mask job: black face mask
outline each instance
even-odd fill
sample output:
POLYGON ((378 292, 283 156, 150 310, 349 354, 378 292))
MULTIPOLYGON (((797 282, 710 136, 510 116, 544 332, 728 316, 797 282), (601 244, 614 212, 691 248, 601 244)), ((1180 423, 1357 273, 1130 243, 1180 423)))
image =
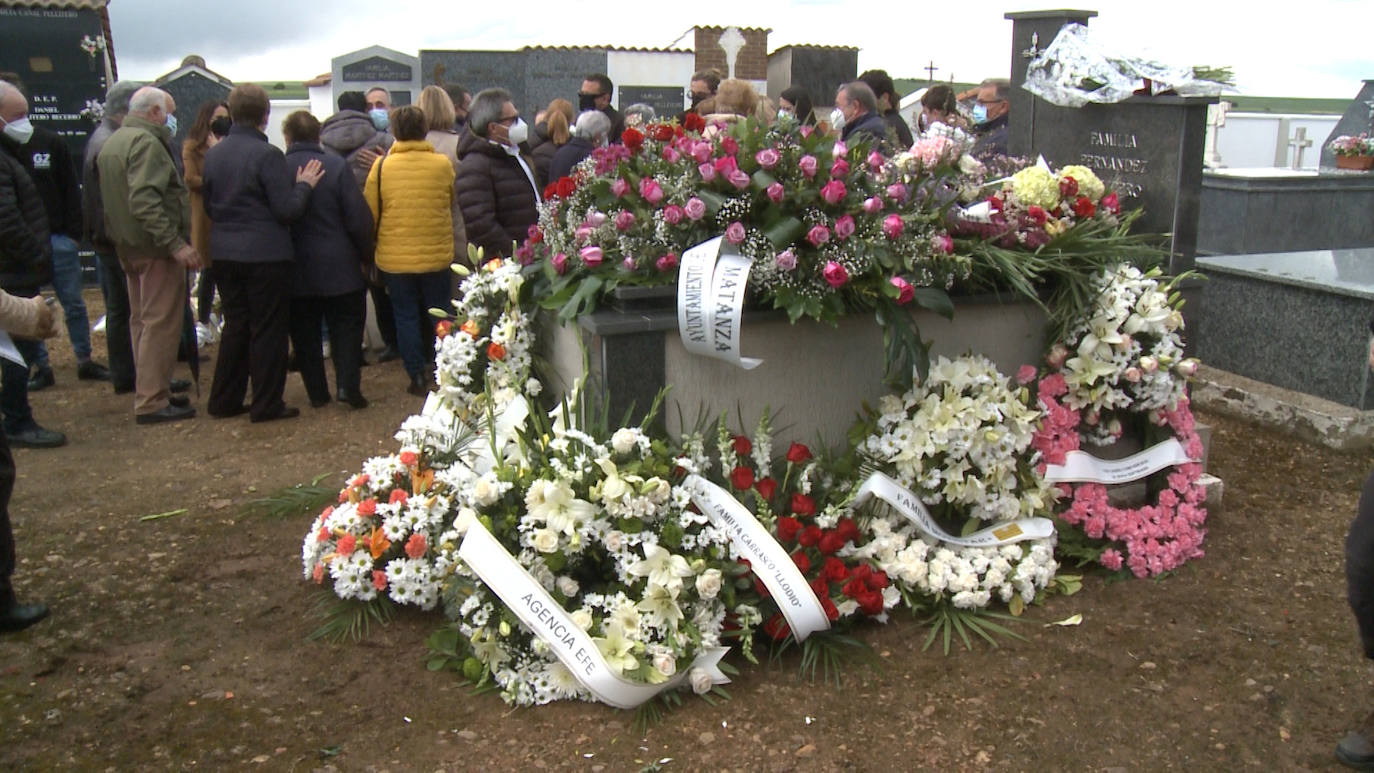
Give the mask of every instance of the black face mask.
POLYGON ((599 96, 597 95, 579 94, 579 110, 583 112, 598 109, 595 103, 599 96))
POLYGON ((222 116, 213 119, 210 125, 210 130, 216 137, 223 138, 229 133, 232 122, 228 116, 222 116))
POLYGON ((691 96, 691 106, 694 110, 699 104, 709 97, 707 96, 709 95, 692 93, 691 96))

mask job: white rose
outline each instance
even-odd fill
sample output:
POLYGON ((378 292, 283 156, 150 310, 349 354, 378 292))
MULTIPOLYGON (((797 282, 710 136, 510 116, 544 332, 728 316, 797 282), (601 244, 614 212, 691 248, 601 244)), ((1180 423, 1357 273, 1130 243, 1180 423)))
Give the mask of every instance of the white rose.
POLYGON ((556 531, 548 528, 543 528, 533 532, 531 536, 531 546, 541 553, 552 553, 557 549, 558 543, 558 536, 556 531))
POLYGON ((558 577, 557 584, 558 590, 565 596, 570 598, 576 596, 580 587, 577 581, 567 576, 558 577))
POLYGON ((713 687, 713 681, 711 675, 703 669, 699 668, 693 668, 689 674, 689 680, 693 691, 697 694, 704 694, 710 691, 713 687))
POLYGON ((1154 356, 1145 356, 1140 359, 1140 369, 1146 374, 1154 372, 1159 366, 1159 362, 1154 356))
POLYGON ((621 550, 623 543, 623 533, 617 530, 613 530, 606 533, 603 539, 603 543, 610 552, 617 552, 621 550))
POLYGON ((661 504, 667 501, 672 489, 670 484, 666 481, 658 477, 654 477, 645 482, 642 488, 644 495, 657 504, 661 504))
POLYGON ((477 503, 482 506, 486 506, 495 502, 499 495, 499 491, 495 483, 486 476, 477 480, 473 487, 473 496, 477 503))
POLYGON ((576 625, 584 631, 589 630, 592 624, 593 620, 591 613, 585 609, 581 608, 571 613, 570 617, 576 625))
POLYGON ((672 677, 676 672, 676 661, 673 655, 669 653, 664 652, 655 655, 652 662, 653 667, 665 676, 672 677))
POLYGON ((475 510, 469 507, 461 507, 454 522, 453 528, 459 536, 463 535, 473 523, 477 521, 478 515, 475 510))
POLYGON ((722 574, 720 570, 711 568, 698 575, 695 582, 696 589, 699 596, 704 599, 711 599, 716 597, 720 590, 722 585, 722 574))
POLYGON ((621 428, 614 433, 611 440, 612 447, 618 454, 626 454, 633 450, 637 443, 637 435, 636 431, 630 428, 621 428))

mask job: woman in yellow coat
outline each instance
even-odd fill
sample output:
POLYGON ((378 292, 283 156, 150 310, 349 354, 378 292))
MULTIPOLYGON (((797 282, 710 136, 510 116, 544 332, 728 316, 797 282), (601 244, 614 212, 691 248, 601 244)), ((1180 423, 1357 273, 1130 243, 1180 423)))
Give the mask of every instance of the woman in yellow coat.
POLYGON ((448 308, 451 301, 449 267, 455 253, 451 212, 455 177, 451 162, 424 139, 427 131, 425 114, 416 106, 401 106, 390 113, 390 128, 396 140, 387 155, 375 161, 363 190, 377 226, 376 263, 386 283, 396 321, 397 344, 410 380, 409 393, 422 396, 428 392, 429 364, 433 357, 434 325, 427 312, 428 308, 448 308))

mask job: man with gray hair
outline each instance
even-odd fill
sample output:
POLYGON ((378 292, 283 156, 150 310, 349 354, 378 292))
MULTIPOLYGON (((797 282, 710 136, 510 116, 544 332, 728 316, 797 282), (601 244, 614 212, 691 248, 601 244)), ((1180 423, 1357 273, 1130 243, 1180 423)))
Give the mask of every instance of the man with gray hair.
POLYGON ((531 165, 520 155, 519 146, 527 137, 528 129, 506 90, 495 88, 478 92, 469 109, 468 130, 459 141, 458 151, 460 166, 455 185, 455 195, 462 212, 469 244, 483 248, 487 258, 513 255, 516 248, 527 238, 530 228, 537 223, 539 195, 531 165))
POLYGON ((873 149, 888 150, 888 126, 879 113, 876 95, 870 87, 861 81, 856 81, 841 86, 836 95, 836 105, 831 115, 832 127, 841 131, 841 139, 847 143, 868 141, 873 149))
MULTIPOLYGON (((106 341, 112 386, 117 395, 133 392, 135 384, 135 368, 130 331, 130 306, 125 274, 119 263, 115 248, 105 229, 103 204, 101 200, 97 158, 107 139, 119 128, 129 111, 130 100, 141 84, 131 81, 118 81, 107 93, 101 121, 88 137, 82 164, 82 186, 84 234, 96 254, 100 273, 100 284, 106 307, 106 341)), ((189 388, 189 382, 180 381, 172 387, 189 388)))
POLYGON ((135 416, 137 424, 151 424, 194 417, 195 410, 186 399, 171 396, 169 389, 181 333, 186 292, 186 269, 204 268, 204 260, 189 243, 190 211, 188 191, 174 164, 168 120, 175 110, 174 99, 164 91, 148 85, 135 91, 123 124, 107 139, 96 160, 106 229, 126 275, 131 308, 131 331, 135 364, 135 416))
POLYGON ((973 108, 974 122, 974 131, 977 139, 971 153, 974 158, 982 160, 998 155, 1006 155, 1009 129, 1009 109, 1010 81, 1002 78, 985 79, 978 89, 977 100, 973 108))

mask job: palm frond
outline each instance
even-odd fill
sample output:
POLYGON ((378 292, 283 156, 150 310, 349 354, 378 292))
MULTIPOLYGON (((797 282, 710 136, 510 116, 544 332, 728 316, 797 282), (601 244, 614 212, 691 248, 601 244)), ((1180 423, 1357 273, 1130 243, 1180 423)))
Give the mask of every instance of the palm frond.
POLYGON ((252 514, 256 513, 273 517, 285 517, 315 512, 334 502, 339 492, 339 486, 319 485, 335 473, 323 473, 313 478, 308 484, 298 484, 282 489, 275 493, 249 502, 245 506, 245 512, 252 514))
POLYGON ((972 650, 974 641, 970 634, 976 635, 996 649, 1000 646, 995 637, 1001 636, 1026 641, 1024 637, 996 621, 1016 622, 1017 618, 1001 613, 975 609, 960 609, 946 603, 938 606, 924 622, 931 624, 931 630, 922 647, 924 652, 938 639, 942 640, 943 652, 948 657, 955 635, 962 642, 966 650, 972 650))
POLYGON ((312 615, 323 620, 322 624, 307 637, 311 640, 325 640, 331 643, 340 643, 347 639, 358 641, 369 632, 372 624, 387 625, 395 615, 395 605, 386 595, 379 595, 370 601, 365 602, 354 599, 341 599, 330 593, 325 593, 313 606, 312 615))

